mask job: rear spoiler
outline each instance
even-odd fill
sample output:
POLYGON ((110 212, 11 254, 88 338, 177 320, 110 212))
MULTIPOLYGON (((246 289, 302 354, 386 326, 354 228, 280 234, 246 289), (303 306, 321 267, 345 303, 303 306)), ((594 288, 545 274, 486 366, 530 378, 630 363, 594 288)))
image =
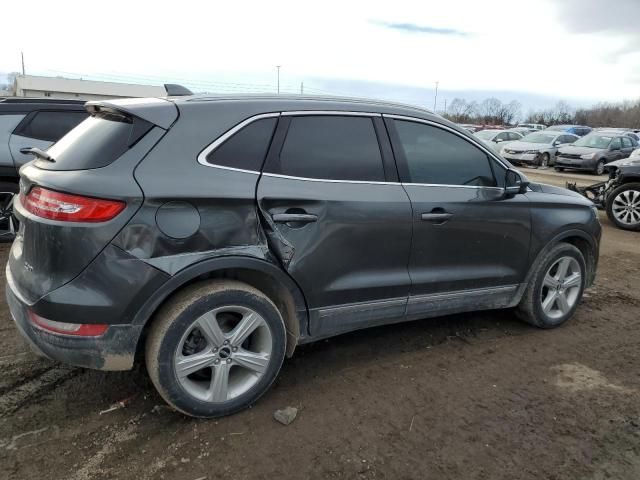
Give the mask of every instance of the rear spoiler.
POLYGON ((160 98, 130 98, 128 99, 118 99, 110 100, 90 101, 85 104, 86 110, 91 114, 97 113, 102 111, 129 115, 137 117, 149 122, 166 130, 178 119, 178 108, 174 103, 168 100, 160 98))

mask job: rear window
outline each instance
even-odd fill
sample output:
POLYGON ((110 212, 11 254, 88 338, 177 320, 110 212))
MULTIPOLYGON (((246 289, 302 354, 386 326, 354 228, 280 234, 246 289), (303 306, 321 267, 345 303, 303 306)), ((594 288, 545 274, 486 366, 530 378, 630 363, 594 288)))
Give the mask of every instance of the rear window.
POLYGON ((101 113, 89 117, 47 150, 48 154, 55 159, 55 162, 37 160, 37 167, 52 170, 75 170, 99 168, 109 165, 134 145, 152 128, 152 124, 140 119, 120 116, 107 113, 101 113))

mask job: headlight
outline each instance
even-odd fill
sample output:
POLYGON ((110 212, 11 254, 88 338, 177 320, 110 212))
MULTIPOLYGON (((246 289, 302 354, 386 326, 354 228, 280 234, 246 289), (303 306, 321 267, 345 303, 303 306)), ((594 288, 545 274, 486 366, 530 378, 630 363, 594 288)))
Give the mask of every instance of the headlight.
POLYGON ((527 154, 537 154, 540 152, 537 150, 528 150, 523 153, 527 154))
POLYGON ((593 159, 596 155, 596 153, 589 153, 591 154, 587 154, 581 155, 580 159, 593 159))

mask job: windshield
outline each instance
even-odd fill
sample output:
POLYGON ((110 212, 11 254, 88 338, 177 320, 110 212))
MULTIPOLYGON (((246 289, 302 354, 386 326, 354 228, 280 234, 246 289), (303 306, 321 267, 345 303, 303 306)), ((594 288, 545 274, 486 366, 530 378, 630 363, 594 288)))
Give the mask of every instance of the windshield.
POLYGON ((604 149, 608 147, 613 137, 609 136, 597 135, 588 135, 577 140, 573 145, 583 147, 595 148, 604 149))
POLYGON ((523 141, 532 143, 549 144, 553 142, 557 135, 553 135, 541 133, 531 133, 523 138, 523 141))
POLYGON ((476 132, 475 135, 480 138, 484 140, 491 140, 496 134, 496 132, 495 132, 484 130, 485 131, 476 132))

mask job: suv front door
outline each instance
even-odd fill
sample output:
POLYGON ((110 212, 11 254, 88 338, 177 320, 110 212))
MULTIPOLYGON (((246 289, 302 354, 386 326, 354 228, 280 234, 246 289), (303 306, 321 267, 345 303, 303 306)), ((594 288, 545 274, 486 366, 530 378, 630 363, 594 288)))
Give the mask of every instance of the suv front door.
POLYGON ((385 128, 380 115, 355 113, 324 114, 309 112, 298 114, 284 112, 278 126, 257 188, 257 199, 272 250, 277 254, 282 264, 304 292, 310 313, 310 334, 318 337, 403 318, 410 285, 407 267, 411 241, 412 219, 411 205, 404 189, 399 183, 385 128))
POLYGON ((506 198, 503 189, 506 168, 461 134, 432 122, 389 116, 385 119, 390 134, 401 180, 413 206, 413 236, 409 270, 412 282, 407 312, 409 318, 428 314, 464 310, 464 305, 485 308, 505 306, 526 275, 530 237, 530 223, 529 202, 525 194, 506 198))

